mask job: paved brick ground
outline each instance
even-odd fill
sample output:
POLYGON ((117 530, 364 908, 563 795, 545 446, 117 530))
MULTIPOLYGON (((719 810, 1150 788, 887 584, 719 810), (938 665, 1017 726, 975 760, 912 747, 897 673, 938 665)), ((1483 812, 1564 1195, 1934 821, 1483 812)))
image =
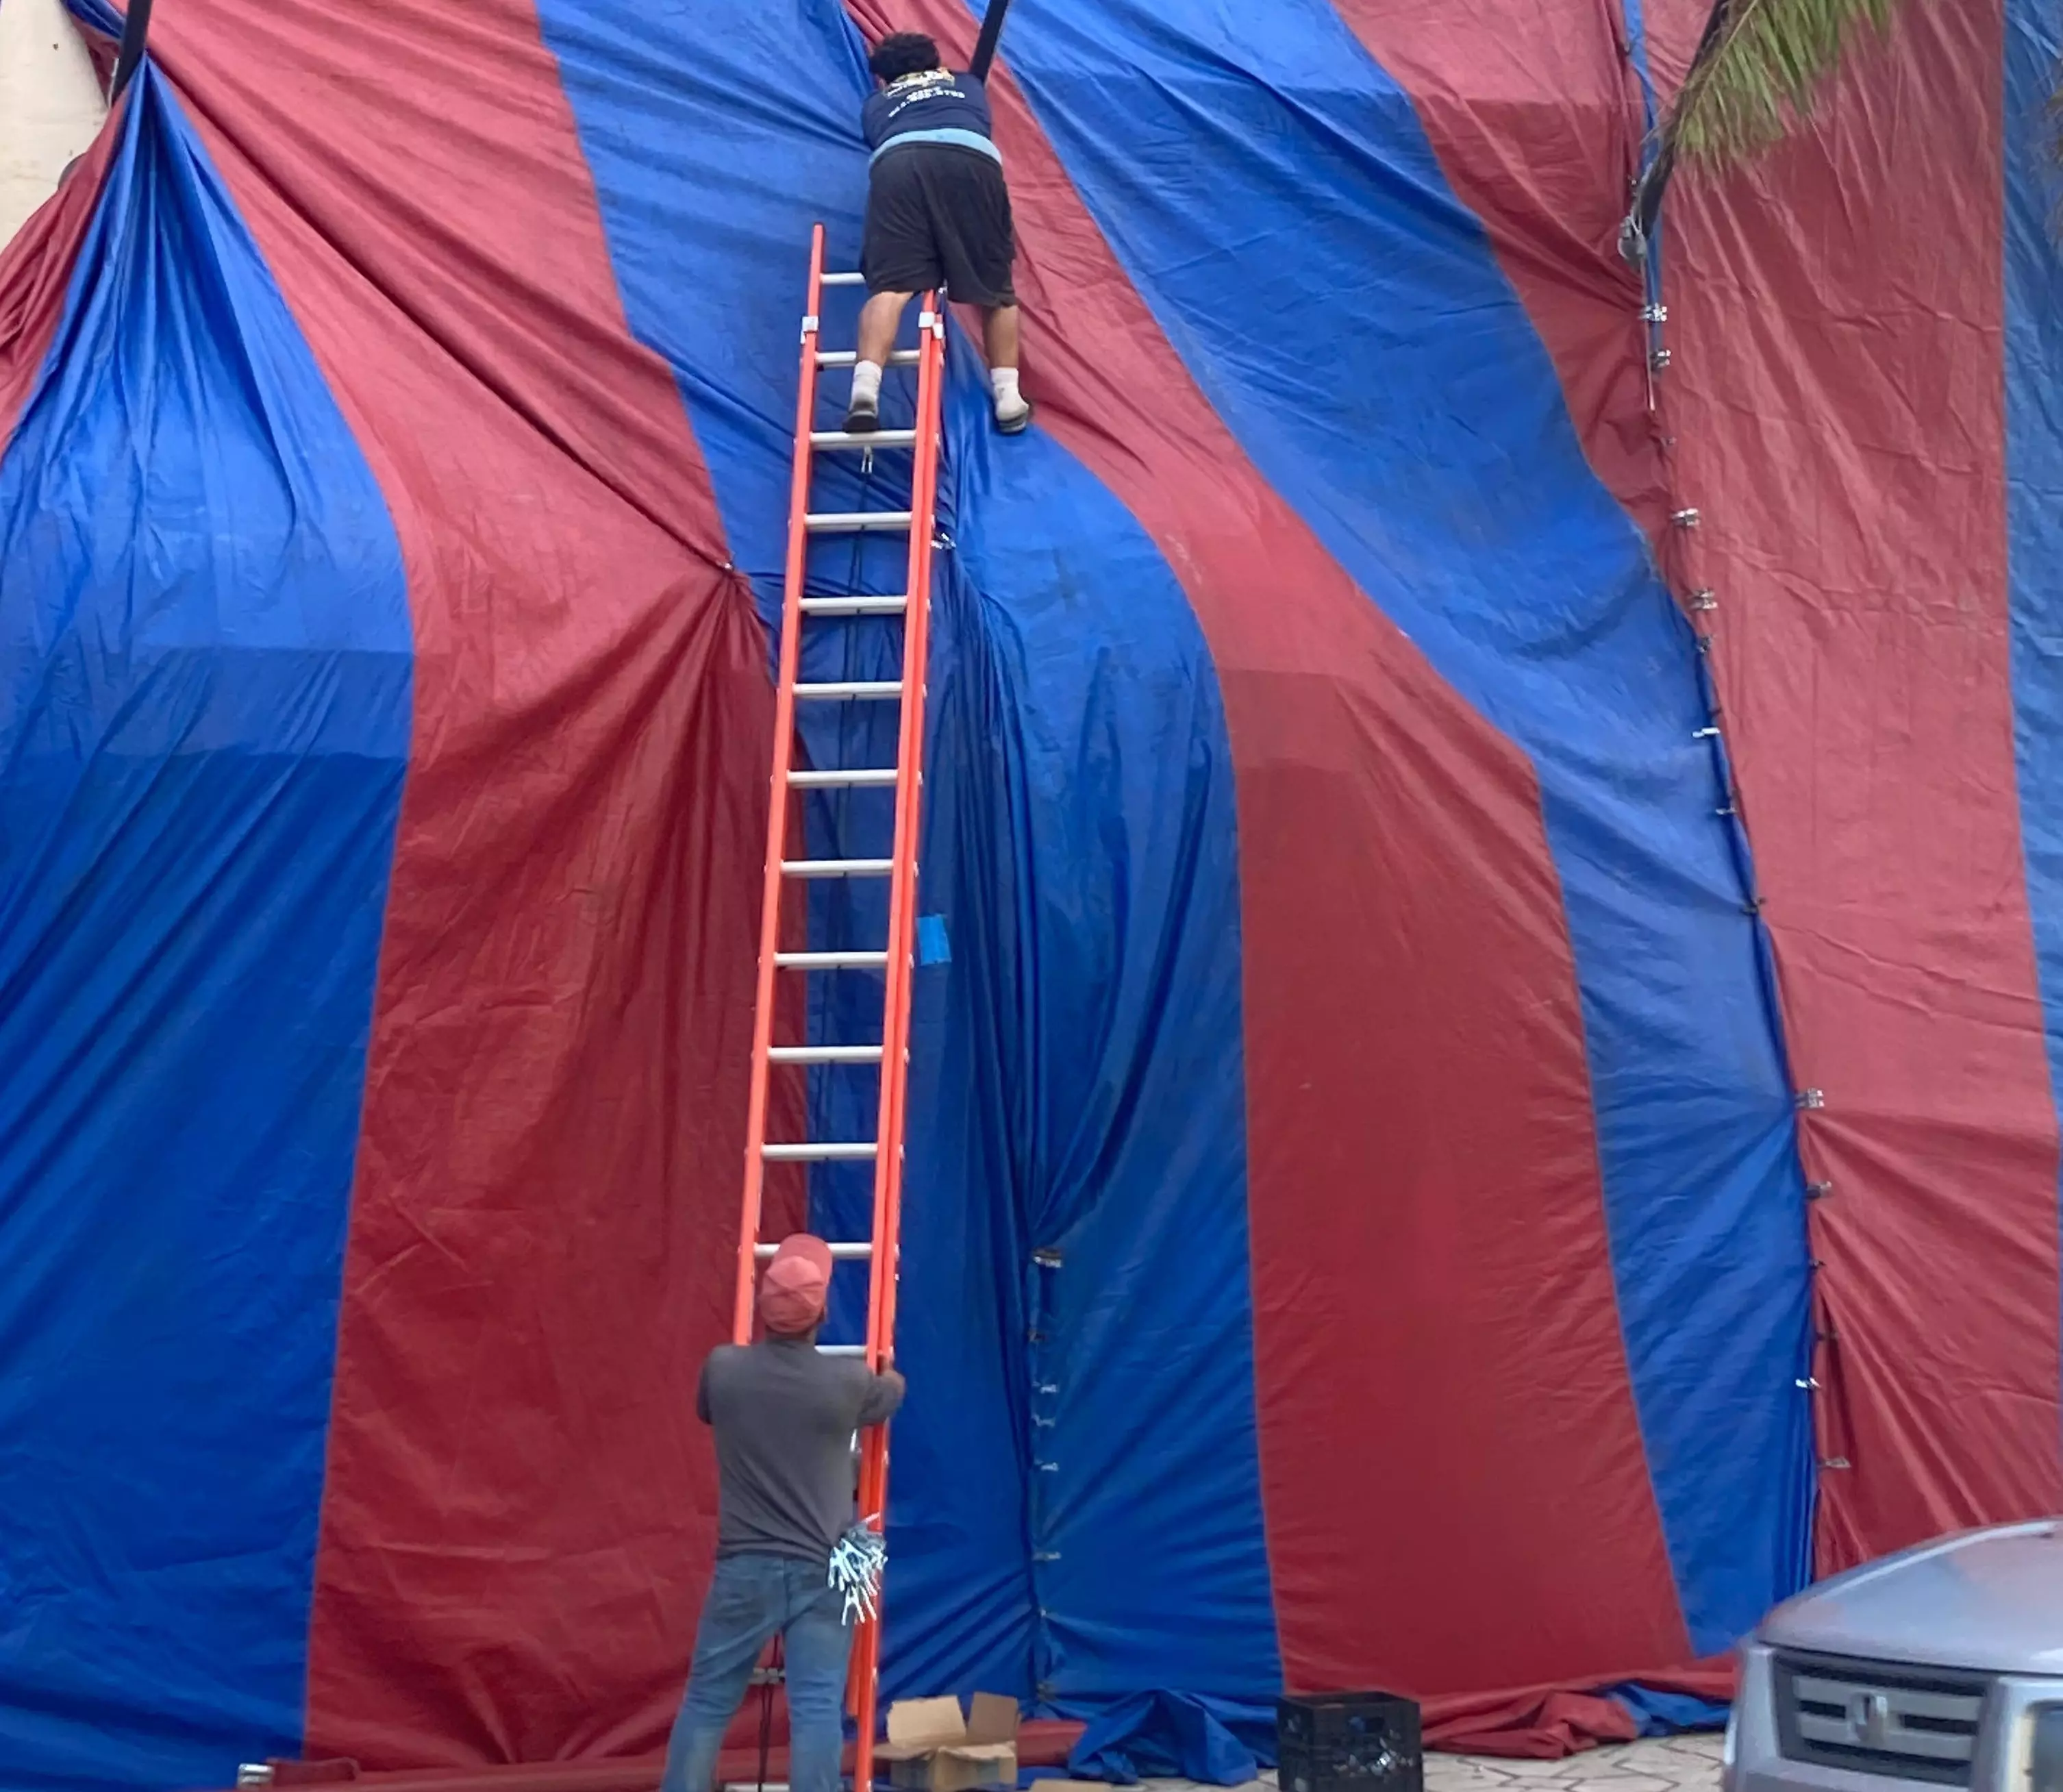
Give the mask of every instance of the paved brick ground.
POLYGON ((1602 1749, 1556 1762, 1517 1761, 1430 1754, 1426 1758, 1426 1792, 1715 1792, 1719 1784, 1722 1741, 1715 1734, 1648 1740, 1602 1749))
MULTIPOLYGON (((1428 1754, 1425 1772, 1426 1792, 1718 1792, 1722 1739, 1714 1734, 1644 1741, 1598 1750, 1559 1761, 1543 1762, 1428 1754)), ((1181 1781, 1147 1781, 1141 1792, 1203 1792, 1181 1781)), ((1238 1792, 1277 1792, 1272 1775, 1238 1792)))

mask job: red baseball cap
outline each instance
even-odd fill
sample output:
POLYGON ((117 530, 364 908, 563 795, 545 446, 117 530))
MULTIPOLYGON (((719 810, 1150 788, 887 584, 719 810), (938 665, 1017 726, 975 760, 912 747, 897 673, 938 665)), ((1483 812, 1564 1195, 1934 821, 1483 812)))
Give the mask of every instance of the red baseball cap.
POLYGON ((784 1238, 766 1269, 758 1290, 758 1308, 765 1331, 775 1336, 796 1336, 806 1333, 823 1319, 833 1263, 831 1248, 822 1238, 800 1233, 784 1238))

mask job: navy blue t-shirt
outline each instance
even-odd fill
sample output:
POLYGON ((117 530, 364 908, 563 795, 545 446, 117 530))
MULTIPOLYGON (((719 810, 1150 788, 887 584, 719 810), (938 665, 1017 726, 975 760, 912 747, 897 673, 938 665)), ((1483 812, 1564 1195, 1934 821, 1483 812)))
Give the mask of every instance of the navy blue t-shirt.
POLYGON ((903 77, 868 97, 863 108, 862 127, 868 147, 875 155, 902 141, 945 143, 975 150, 1000 159, 993 147, 991 111, 982 83, 969 74, 935 70, 903 77))

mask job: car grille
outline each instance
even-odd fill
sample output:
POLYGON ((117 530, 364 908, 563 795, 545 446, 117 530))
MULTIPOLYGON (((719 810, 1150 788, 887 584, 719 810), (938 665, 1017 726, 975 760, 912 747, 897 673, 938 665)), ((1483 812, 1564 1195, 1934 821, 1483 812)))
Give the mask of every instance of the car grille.
POLYGON ((1779 1658, 1776 1677, 1777 1717, 1783 1754, 1790 1759, 1907 1780, 1957 1786, 1969 1786, 1989 1681, 1982 1676, 1876 1663, 1791 1656, 1779 1658))

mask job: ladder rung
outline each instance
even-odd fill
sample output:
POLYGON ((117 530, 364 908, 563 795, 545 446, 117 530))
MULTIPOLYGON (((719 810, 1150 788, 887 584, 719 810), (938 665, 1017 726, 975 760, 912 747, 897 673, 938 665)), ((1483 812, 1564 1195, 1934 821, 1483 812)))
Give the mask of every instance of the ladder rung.
POLYGON ((838 787, 862 786, 894 786, 900 775, 896 767, 797 771, 790 771, 787 780, 794 787, 838 787))
POLYGON ((814 449, 896 448, 914 445, 916 437, 915 429, 892 429, 870 432, 812 431, 810 441, 814 449))
POLYGON ((799 608, 804 614, 832 615, 862 615, 902 614, 907 608, 907 597, 902 594, 864 594, 826 598, 804 598, 799 601, 799 608))
POLYGON ((814 1347, 819 1354, 838 1357, 864 1357, 867 1347, 864 1344, 819 1344, 814 1347))
POLYGON ((878 1148, 874 1142, 847 1141, 770 1143, 762 1145, 762 1154, 766 1160, 778 1162, 806 1162, 873 1158, 878 1148))
POLYGON ((798 683, 794 687, 795 698, 803 700, 821 700, 855 699, 900 699, 903 686, 899 680, 890 681, 855 681, 798 683))
POLYGON ((893 860, 884 859, 815 860, 783 860, 781 866, 784 876, 802 878, 890 876, 893 869, 893 860))
POLYGON ((879 1064, 883 1050, 880 1045, 814 1045, 769 1047, 769 1063, 794 1064, 840 1063, 879 1064))
MULTIPOLYGON (((872 1246, 870 1241, 834 1242, 830 1244, 830 1254, 834 1260, 865 1259, 871 1256, 872 1246)), ((755 1256, 762 1260, 771 1259, 779 1247, 776 1243, 762 1242, 755 1245, 755 1256)))
MULTIPOLYGON (((856 350, 818 351, 816 358, 818 367, 851 367, 857 360, 856 350)), ((894 350, 890 357, 890 365, 915 365, 919 359, 919 350, 894 350)))
POLYGON ((884 951, 848 951, 797 952, 776 952, 774 960, 777 968, 809 969, 826 969, 847 968, 879 968, 887 965, 888 954, 884 951))
POLYGON ((912 521, 912 512, 906 510, 810 513, 805 514, 806 530, 813 534, 907 530, 912 521))
POLYGON ((822 285, 844 287, 864 284, 865 278, 863 272, 857 271, 827 272, 821 273, 820 279, 822 285))

